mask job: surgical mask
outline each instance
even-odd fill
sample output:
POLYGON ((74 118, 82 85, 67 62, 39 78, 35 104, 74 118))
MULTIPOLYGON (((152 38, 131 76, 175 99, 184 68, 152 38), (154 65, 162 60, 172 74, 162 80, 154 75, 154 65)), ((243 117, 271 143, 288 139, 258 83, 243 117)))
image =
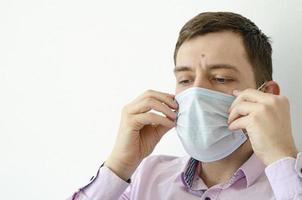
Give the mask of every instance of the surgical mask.
POLYGON ((228 110, 235 98, 234 96, 219 92, 198 87, 192 87, 178 94, 175 98, 179 105, 178 116, 177 114, 176 131, 187 153, 195 159, 204 162, 213 162, 225 158, 241 146, 248 138, 242 130, 230 131, 228 128, 228 110))

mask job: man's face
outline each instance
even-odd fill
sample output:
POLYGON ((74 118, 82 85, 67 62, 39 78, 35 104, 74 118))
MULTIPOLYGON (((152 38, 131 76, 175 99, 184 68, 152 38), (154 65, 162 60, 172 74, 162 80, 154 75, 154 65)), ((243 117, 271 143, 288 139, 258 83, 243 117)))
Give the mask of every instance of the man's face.
POLYGON ((234 89, 241 90, 248 88, 255 88, 256 86, 255 79, 252 67, 248 60, 244 45, 240 35, 229 31, 225 31, 223 32, 211 33, 194 38, 183 43, 178 50, 176 61, 176 65, 174 71, 176 79, 176 94, 190 87, 201 87, 222 92, 224 93, 231 94, 234 89))

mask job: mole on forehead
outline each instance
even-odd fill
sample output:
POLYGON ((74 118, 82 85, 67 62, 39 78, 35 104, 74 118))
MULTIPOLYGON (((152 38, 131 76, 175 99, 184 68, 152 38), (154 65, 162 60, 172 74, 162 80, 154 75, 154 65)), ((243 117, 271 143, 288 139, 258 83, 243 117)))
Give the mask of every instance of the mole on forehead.
MULTIPOLYGON (((209 70, 222 69, 226 69, 234 71, 238 73, 239 71, 236 66, 231 64, 225 63, 216 63, 210 64, 207 62, 207 58, 205 54, 203 53, 201 53, 200 56, 200 58, 198 66, 205 69, 209 70)), ((177 65, 174 69, 174 73, 177 73, 183 71, 193 71, 195 70, 193 66, 189 64, 190 65, 177 65)))
POLYGON ((205 54, 203 53, 202 52, 199 63, 199 67, 206 69, 210 68, 209 67, 208 63, 207 62, 207 58, 205 54))

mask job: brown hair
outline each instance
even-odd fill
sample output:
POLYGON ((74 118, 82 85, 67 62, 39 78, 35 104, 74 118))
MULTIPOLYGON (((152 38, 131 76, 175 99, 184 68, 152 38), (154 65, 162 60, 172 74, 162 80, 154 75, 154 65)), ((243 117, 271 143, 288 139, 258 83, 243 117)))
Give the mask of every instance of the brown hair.
POLYGON ((240 34, 243 40, 247 55, 249 61, 253 67, 254 74, 257 87, 258 87, 266 81, 272 80, 272 48, 270 42, 270 40, 253 22, 239 14, 228 12, 207 12, 199 14, 190 20, 183 26, 181 30, 175 47, 174 56, 174 64, 176 64, 176 59, 178 51, 180 47, 184 42, 194 38, 198 36, 204 35, 208 33, 224 31, 232 31, 240 34))

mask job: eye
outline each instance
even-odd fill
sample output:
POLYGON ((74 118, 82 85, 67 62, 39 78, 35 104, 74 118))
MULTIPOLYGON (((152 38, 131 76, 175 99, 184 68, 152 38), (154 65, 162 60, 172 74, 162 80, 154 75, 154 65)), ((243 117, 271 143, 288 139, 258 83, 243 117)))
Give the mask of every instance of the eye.
POLYGON ((221 84, 225 84, 230 82, 234 80, 230 78, 219 77, 215 77, 213 78, 216 83, 221 84))
POLYGON ((193 80, 184 79, 186 80, 182 80, 178 82, 178 84, 185 85, 187 85, 191 83, 192 81, 193 80))

